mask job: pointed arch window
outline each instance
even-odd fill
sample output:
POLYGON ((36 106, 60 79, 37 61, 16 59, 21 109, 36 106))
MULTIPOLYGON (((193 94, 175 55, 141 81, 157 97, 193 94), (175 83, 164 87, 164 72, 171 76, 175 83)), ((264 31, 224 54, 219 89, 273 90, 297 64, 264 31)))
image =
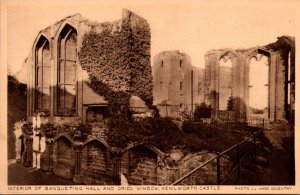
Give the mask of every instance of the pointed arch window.
POLYGON ((77 93, 77 84, 76 86, 77 81, 76 70, 77 48, 77 33, 75 29, 69 25, 66 25, 62 31, 59 38, 58 45, 58 84, 57 89, 58 87, 57 99, 58 113, 65 114, 72 114, 76 113, 77 107, 76 99, 77 93))
POLYGON ((35 49, 35 110, 40 111, 49 111, 50 105, 50 52, 49 41, 43 36, 42 35, 38 42, 35 49))

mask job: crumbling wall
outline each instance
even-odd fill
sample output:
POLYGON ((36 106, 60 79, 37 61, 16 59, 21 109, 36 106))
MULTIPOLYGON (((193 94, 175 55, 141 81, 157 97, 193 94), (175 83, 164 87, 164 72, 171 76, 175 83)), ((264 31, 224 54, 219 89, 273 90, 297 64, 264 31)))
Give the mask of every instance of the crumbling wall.
POLYGON ((277 103, 284 107, 282 110, 282 115, 284 115, 286 119, 293 121, 295 116, 294 117, 295 111, 295 38, 288 36, 282 36, 277 38, 278 40, 265 46, 269 50, 278 54, 280 62, 278 69, 277 83, 280 83, 277 87, 278 95, 282 98, 277 103), (288 86, 290 82, 290 91, 288 91, 288 86), (288 96, 290 96, 290 102, 288 102, 288 96), (290 60, 289 58, 290 55, 290 60))
POLYGON ((157 169, 157 154, 145 147, 138 146, 138 147, 132 149, 123 154, 121 164, 121 171, 125 176, 127 179, 129 184, 136 185, 156 185, 157 183, 157 176, 158 178, 157 169))
POLYGON ((293 37, 282 36, 278 38, 277 42, 269 44, 264 46, 245 49, 239 49, 235 50, 226 48, 217 50, 212 50, 206 53, 205 58, 205 102, 212 107, 214 116, 217 117, 220 101, 222 101, 222 90, 220 90, 221 84, 223 81, 220 75, 220 64, 219 62, 222 56, 230 53, 232 62, 232 85, 230 86, 232 90, 233 110, 239 115, 245 116, 245 114, 249 114, 249 81, 250 59, 258 53, 266 54, 269 58, 269 78, 268 89, 269 93, 268 102, 268 119, 271 121, 288 119, 289 120, 293 120, 294 114, 295 90, 294 92, 295 68, 295 41, 293 37), (290 82, 290 92, 288 92, 288 86, 290 82), (292 99, 288 102, 288 95, 292 99), (290 81, 287 80, 290 76, 290 81), (290 63, 289 60, 289 54, 290 56, 290 63))

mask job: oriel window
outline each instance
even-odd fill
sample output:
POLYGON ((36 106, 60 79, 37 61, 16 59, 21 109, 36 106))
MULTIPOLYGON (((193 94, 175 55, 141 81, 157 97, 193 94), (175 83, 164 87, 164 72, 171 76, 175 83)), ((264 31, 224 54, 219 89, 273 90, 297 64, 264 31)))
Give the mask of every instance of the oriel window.
POLYGON ((48 111, 50 106, 50 52, 49 41, 43 36, 42 35, 36 46, 35 53, 35 110, 40 111, 48 111))
POLYGON ((67 24, 61 33, 58 44, 58 74, 57 99, 58 113, 71 114, 76 113, 77 107, 76 99, 77 93, 77 81, 76 70, 77 48, 77 34, 76 30, 72 27, 67 24))

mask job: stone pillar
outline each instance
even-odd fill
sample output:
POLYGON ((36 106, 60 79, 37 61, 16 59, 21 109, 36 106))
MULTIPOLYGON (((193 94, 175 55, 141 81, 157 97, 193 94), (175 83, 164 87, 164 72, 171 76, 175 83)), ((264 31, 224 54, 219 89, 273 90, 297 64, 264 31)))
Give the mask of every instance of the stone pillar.
POLYGON ((36 168, 39 169, 41 168, 40 162, 41 160, 40 161, 41 157, 41 154, 40 153, 36 153, 37 159, 36 164, 36 168))
POLYGON ((120 179, 121 169, 121 156, 119 155, 115 155, 113 158, 113 175, 114 185, 120 185, 121 181, 120 179))
POLYGON ((278 60, 277 55, 272 54, 270 58, 269 76, 269 120, 271 121, 275 121, 276 119, 276 72, 278 60))
POLYGON ((51 174, 53 173, 53 140, 47 140, 46 143, 47 148, 48 152, 47 150, 48 167, 48 173, 51 174))
POLYGON ((238 94, 238 99, 237 103, 238 111, 238 116, 242 117, 246 117, 247 112, 249 103, 249 74, 250 68, 249 66, 250 60, 249 56, 246 56, 242 54, 241 53, 238 57, 239 71, 239 75, 238 94))
POLYGON ((82 183, 81 165, 81 145, 76 145, 74 146, 75 158, 75 167, 73 179, 73 182, 78 184, 81 183, 82 183))
MULTIPOLYGON (((285 91, 287 91, 288 87, 287 83, 285 82, 286 78, 285 77, 286 67, 284 63, 285 63, 283 58, 282 58, 280 53, 276 53, 277 59, 275 76, 276 82, 275 80, 276 94, 276 119, 274 120, 285 120, 286 116, 285 103, 285 91)), ((287 100, 287 95, 286 98, 287 100)))
POLYGON ((17 137, 16 146, 16 159, 17 161, 21 159, 21 152, 23 142, 22 144, 22 142, 23 140, 17 137))

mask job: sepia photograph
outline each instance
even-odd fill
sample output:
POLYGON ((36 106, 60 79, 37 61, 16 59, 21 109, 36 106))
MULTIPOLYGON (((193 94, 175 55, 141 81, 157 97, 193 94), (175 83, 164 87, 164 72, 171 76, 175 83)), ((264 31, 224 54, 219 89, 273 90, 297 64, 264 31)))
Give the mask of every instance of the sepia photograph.
POLYGON ((0 192, 9 194, 24 193, 40 194, 45 193, 97 193, 249 193, 300 193, 297 161, 296 134, 295 130, 298 125, 296 107, 296 38, 299 1, 284 1, 256 0, 251 2, 234 0, 194 1, 140 1, 68 0, 64 1, 14 0, 1 0, 1 93, 2 129, 1 134, 1 163, 0 192))

